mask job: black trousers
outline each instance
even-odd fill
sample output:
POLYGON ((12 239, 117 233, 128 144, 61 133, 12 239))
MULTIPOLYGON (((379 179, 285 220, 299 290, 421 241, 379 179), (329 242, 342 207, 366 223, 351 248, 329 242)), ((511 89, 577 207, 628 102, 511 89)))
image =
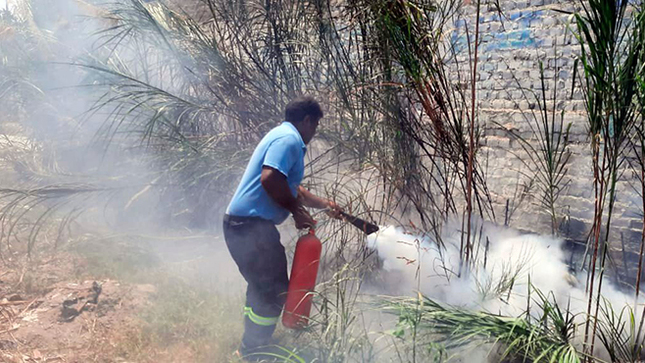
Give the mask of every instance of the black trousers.
POLYGON ((242 348, 249 349, 268 344, 275 328, 284 304, 288 287, 287 261, 284 248, 280 242, 280 235, 273 222, 254 217, 236 217, 227 215, 224 219, 223 228, 225 240, 230 253, 248 284, 246 294, 246 305, 244 309, 245 321, 244 335, 242 339, 242 348))

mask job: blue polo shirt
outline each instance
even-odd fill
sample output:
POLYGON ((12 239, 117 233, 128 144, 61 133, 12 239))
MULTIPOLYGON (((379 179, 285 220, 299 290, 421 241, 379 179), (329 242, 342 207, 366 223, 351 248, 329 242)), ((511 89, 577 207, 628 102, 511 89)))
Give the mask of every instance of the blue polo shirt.
POLYGON ((260 179, 263 166, 268 166, 277 170, 286 176, 289 187, 293 195, 297 197, 297 189, 304 177, 304 158, 306 151, 306 146, 300 134, 292 123, 286 121, 268 132, 257 146, 248 164, 238 187, 227 209, 227 214, 234 216, 247 217, 258 217, 272 221, 276 224, 282 223, 289 215, 289 211, 278 205, 267 193, 262 186, 260 179))

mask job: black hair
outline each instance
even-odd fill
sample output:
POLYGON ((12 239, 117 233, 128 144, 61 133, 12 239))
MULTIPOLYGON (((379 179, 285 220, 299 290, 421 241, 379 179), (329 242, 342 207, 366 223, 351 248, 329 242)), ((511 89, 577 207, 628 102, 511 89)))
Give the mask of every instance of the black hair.
POLYGON ((285 120, 295 124, 301 122, 306 116, 310 116, 316 119, 319 119, 323 117, 323 112, 319 104, 313 97, 309 96, 303 96, 295 99, 289 102, 285 109, 285 120))

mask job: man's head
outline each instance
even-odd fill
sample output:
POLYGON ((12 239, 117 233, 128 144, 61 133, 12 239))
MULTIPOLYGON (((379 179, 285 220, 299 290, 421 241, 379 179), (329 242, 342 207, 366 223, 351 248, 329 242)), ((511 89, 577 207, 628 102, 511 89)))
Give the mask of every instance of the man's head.
POLYGON ((309 143, 315 134, 319 121, 323 116, 322 110, 318 102, 313 97, 307 96, 303 96, 293 100, 285 107, 285 120, 293 124, 297 129, 301 135, 305 144, 309 143))

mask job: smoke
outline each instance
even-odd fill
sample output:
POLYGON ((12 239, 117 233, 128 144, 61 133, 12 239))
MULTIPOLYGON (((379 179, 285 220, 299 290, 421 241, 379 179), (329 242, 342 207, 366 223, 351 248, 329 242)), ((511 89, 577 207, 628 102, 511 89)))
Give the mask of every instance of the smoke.
MULTIPOLYGON (((178 221, 173 225, 188 225, 194 219, 190 203, 169 207, 189 198, 178 185, 188 184, 189 177, 176 172, 177 159, 187 154, 167 146, 161 151, 142 142, 141 130, 133 126, 118 133, 110 128, 114 121, 111 116, 124 108, 129 114, 116 120, 128 126, 136 115, 127 99, 100 107, 108 99, 116 99, 112 87, 115 81, 95 69, 99 65, 112 64, 114 58, 121 60, 121 67, 138 69, 139 55, 127 47, 106 49, 105 30, 116 25, 106 19, 110 7, 106 4, 101 7, 77 0, 34 0, 17 2, 11 0, 6 3, 11 10, 1 20, 0 28, 9 29, 0 40, 0 56, 6 60, 0 75, 0 106, 5 112, 3 121, 8 120, 21 124, 20 135, 8 135, 12 140, 23 135, 31 140, 34 152, 20 161, 14 188, 24 189, 55 188, 67 191, 63 205, 69 210, 84 210, 79 216, 95 228, 97 224, 115 230, 141 231, 142 227, 154 231, 178 221), (77 189, 92 189, 98 192, 77 194, 77 189)), ((159 53, 149 49, 145 51, 152 60, 160 58, 159 53)), ((159 82, 171 83, 163 73, 158 73, 159 82)), ((7 152, 14 164, 16 152, 7 152)), ((202 212, 201 219, 216 219, 202 212)), ((121 2, 118 6, 127 7, 127 2, 121 2)), ((155 146, 162 143, 155 139, 155 146)))
MULTIPOLYGON (((181 275, 209 286, 210 276, 217 276, 222 283, 221 291, 237 295, 243 285, 217 229, 227 198, 222 198, 236 186, 231 183, 217 183, 217 174, 235 175, 233 168, 220 171, 211 160, 221 155, 192 152, 196 148, 186 146, 189 141, 213 150, 203 133, 183 142, 174 142, 152 135, 142 142, 144 128, 133 118, 152 119, 156 113, 145 106, 147 113, 133 109, 147 94, 127 98, 123 95, 132 89, 118 87, 123 78, 97 68, 115 72, 130 70, 129 76, 148 81, 166 92, 176 91, 173 85, 184 79, 177 76, 171 79, 165 70, 161 51, 152 46, 141 50, 148 57, 144 59, 135 50, 144 43, 123 41, 121 46, 107 46, 106 42, 119 28, 109 11, 127 10, 140 3, 127 1, 102 4, 73 0, 9 0, 0 10, 0 109, 4 110, 0 124, 0 162, 4 174, 0 228, 11 233, 0 236, 0 254, 6 251, 9 241, 26 242, 17 246, 45 256, 54 244, 74 253, 86 254, 87 247, 110 236, 121 235, 102 244, 100 258, 110 263, 132 247, 144 254, 163 256, 161 268, 176 270, 181 267, 181 275), (141 70, 141 64, 162 65, 157 68, 141 70), (212 183, 205 185, 193 181, 197 176, 212 183), (196 200, 213 209, 199 210, 196 200), (237 282, 236 287, 225 286, 228 280, 237 282), (114 124, 124 125, 122 129, 109 129, 114 124), (185 165, 198 165, 189 170, 185 165)), ((155 99, 149 102, 159 109, 172 109, 173 102, 155 99)), ((136 271, 143 269, 134 257, 126 263, 136 271)), ((147 4, 151 9, 159 9, 158 4, 147 4)))
MULTIPOLYGON (((534 316, 538 316, 540 312, 535 289, 556 302, 563 311, 567 309, 576 316, 578 326, 577 339, 582 341, 585 314, 588 300, 585 291, 586 275, 574 276, 566 262, 563 241, 557 238, 532 234, 521 234, 517 231, 484 222, 475 223, 471 237, 475 241, 471 259, 478 262, 469 270, 460 263, 461 236, 460 225, 450 221, 444 227, 438 239, 428 235, 409 232, 400 227, 383 226, 380 231, 367 237, 368 247, 376 251, 390 280, 386 288, 388 293, 407 294, 415 290, 434 300, 448 305, 506 316, 518 317, 527 311, 527 305, 534 316)), ((626 306, 634 306, 634 295, 625 294, 604 278, 602 293, 604 299, 617 311, 626 306)))

